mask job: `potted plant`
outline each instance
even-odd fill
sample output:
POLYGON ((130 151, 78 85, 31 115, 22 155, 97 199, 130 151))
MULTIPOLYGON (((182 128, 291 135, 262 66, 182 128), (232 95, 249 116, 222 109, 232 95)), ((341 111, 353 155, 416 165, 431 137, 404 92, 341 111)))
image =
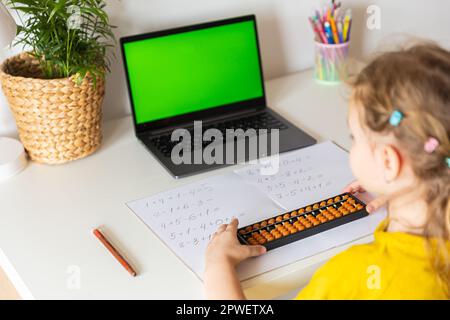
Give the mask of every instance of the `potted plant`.
POLYGON ((0 69, 0 76, 2 87, 17 124, 19 136, 32 160, 49 164, 59 164, 85 157, 99 148, 102 138, 102 104, 105 92, 105 75, 109 70, 110 57, 108 48, 114 45, 114 37, 108 16, 104 10, 105 0, 6 0, 5 4, 11 10, 16 10, 20 18, 15 45, 20 44, 28 51, 5 60, 0 69))

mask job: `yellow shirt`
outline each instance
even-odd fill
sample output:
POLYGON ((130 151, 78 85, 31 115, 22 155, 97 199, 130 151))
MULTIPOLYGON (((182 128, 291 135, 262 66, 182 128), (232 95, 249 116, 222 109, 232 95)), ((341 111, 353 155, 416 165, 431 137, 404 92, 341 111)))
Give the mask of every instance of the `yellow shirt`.
POLYGON ((298 295, 295 299, 447 299, 442 285, 440 285, 436 275, 432 269, 430 258, 424 237, 398 232, 386 232, 387 221, 383 221, 378 227, 374 234, 375 239, 373 243, 354 246, 332 258, 314 274, 310 282, 298 295))

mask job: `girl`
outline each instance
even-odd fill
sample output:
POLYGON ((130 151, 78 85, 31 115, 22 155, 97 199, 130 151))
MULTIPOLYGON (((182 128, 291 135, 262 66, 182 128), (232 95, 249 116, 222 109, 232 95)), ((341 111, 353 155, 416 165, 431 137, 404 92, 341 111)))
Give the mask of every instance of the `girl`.
MULTIPOLYGON (((381 196, 376 201, 368 205, 368 211, 373 212, 386 201, 389 216, 375 231, 373 243, 354 246, 333 258, 318 270, 309 283, 298 295, 298 299, 445 299, 449 298, 450 274, 450 84, 450 52, 433 44, 421 44, 401 51, 385 53, 378 57, 361 72, 352 83, 348 122, 353 141, 350 153, 350 164, 357 181, 348 186, 345 191, 356 192, 370 191, 381 196)), ((266 253, 263 246, 241 246, 236 237, 238 221, 234 220, 228 225, 219 226, 206 251, 205 286, 207 297, 214 299, 245 299, 244 294, 235 272, 235 266, 244 259, 266 253)))

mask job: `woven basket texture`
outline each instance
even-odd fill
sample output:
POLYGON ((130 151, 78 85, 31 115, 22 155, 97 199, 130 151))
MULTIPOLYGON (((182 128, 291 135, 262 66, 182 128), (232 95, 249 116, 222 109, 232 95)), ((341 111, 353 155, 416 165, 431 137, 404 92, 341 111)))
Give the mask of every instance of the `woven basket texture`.
POLYGON ((104 81, 99 79, 95 87, 91 77, 87 76, 80 85, 74 81, 74 76, 68 78, 54 79, 43 79, 38 62, 35 58, 25 52, 5 60, 0 69, 0 77, 2 88, 14 117, 17 125, 20 138, 31 159, 37 162, 49 164, 60 164, 86 157, 94 152, 100 147, 102 139, 102 107, 105 91, 104 81))

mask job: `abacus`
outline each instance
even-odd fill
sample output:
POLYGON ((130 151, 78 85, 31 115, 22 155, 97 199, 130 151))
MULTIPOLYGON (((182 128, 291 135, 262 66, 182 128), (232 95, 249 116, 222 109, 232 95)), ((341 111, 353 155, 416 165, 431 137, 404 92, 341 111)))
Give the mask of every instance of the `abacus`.
POLYGON ((242 244, 251 245, 263 245, 269 250, 291 243, 358 219, 369 215, 365 209, 366 205, 350 193, 345 193, 340 195, 276 216, 239 229, 238 230, 238 239, 242 244))

